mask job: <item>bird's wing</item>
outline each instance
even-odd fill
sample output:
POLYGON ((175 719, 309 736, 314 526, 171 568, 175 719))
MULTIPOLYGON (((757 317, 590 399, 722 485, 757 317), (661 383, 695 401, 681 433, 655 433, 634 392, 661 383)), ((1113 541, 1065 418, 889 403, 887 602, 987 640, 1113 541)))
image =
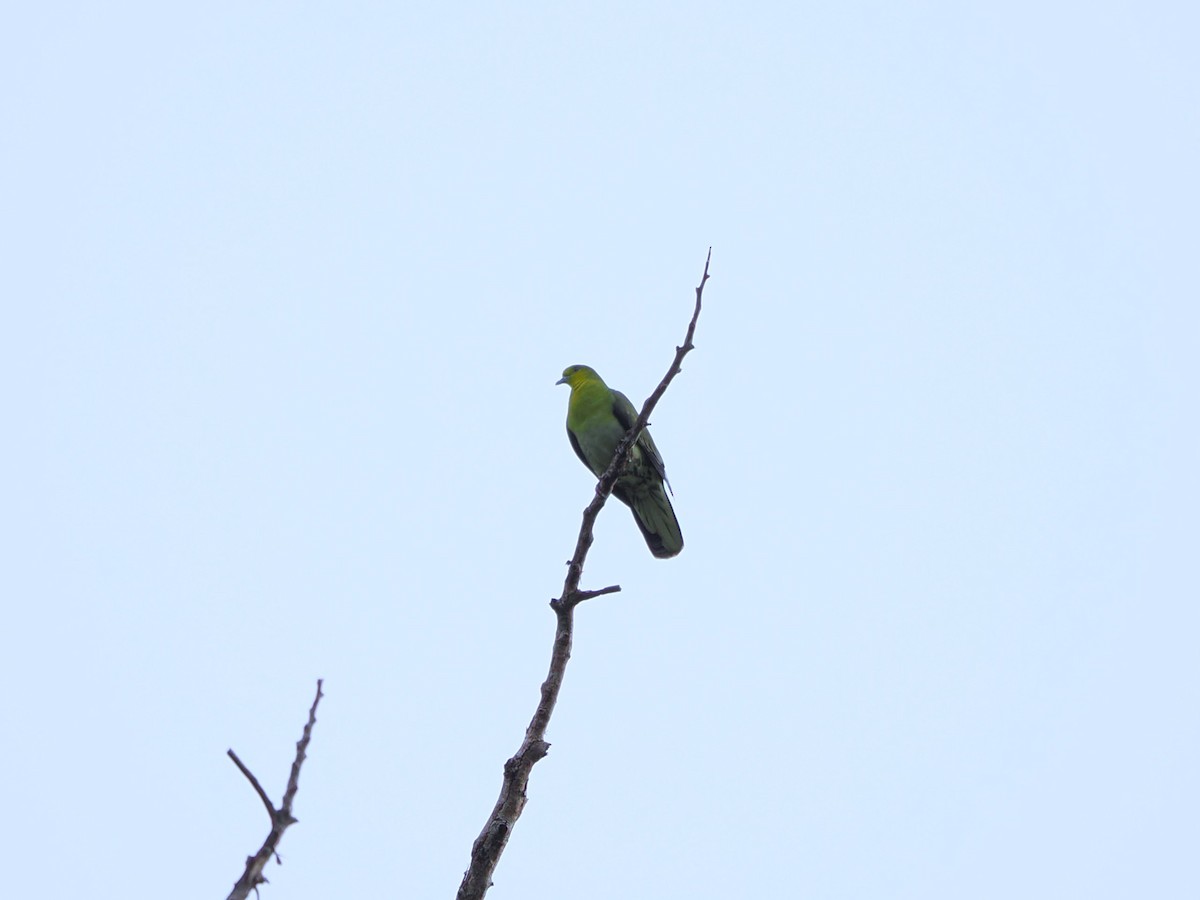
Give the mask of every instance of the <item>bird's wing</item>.
MULTIPOLYGON (((636 443, 642 452, 643 456, 650 464, 659 477, 666 481, 665 465, 647 428, 643 428, 636 443)), ((613 390, 614 399, 613 404, 613 414, 626 432, 636 423, 638 412, 631 402, 622 392, 613 390)))
POLYGON ((590 471, 591 467, 574 433, 568 424, 567 429, 566 428, 570 443, 574 451, 579 458, 590 471))

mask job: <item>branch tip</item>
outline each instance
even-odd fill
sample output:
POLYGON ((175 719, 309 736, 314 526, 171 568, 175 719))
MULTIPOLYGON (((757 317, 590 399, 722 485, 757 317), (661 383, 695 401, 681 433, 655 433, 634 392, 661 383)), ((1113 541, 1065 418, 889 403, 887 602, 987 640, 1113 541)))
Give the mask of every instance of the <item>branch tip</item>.
POLYGON ((278 812, 262 786, 258 780, 239 758, 232 748, 227 750, 227 754, 246 778, 247 778, 266 808, 273 823, 278 812))

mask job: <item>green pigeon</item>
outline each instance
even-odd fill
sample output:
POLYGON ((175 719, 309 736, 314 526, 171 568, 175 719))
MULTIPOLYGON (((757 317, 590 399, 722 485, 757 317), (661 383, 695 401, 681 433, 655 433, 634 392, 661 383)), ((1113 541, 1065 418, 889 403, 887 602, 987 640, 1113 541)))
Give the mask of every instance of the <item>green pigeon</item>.
MULTIPOLYGON (((639 412, 623 393, 609 388, 592 368, 581 365, 573 365, 566 368, 557 384, 567 384, 571 388, 566 424, 571 446, 586 466, 599 478, 611 462, 618 444, 636 421, 639 412)), ((651 552, 655 557, 667 558, 677 555, 683 549, 683 540, 678 522, 664 486, 666 479, 664 463, 647 429, 643 429, 629 455, 624 469, 611 493, 630 508, 651 552)))

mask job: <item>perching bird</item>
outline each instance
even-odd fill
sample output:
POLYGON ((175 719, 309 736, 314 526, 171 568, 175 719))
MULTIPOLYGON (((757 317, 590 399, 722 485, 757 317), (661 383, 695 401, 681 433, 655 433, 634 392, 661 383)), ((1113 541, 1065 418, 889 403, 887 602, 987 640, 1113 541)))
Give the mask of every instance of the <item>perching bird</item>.
MULTIPOLYGON (((609 388, 592 368, 581 365, 573 365, 566 368, 557 384, 567 384, 571 387, 566 424, 571 446, 584 463, 598 478, 607 469, 621 440, 636 421, 638 412, 625 395, 609 388)), ((661 456, 647 430, 643 428, 627 459, 626 466, 613 488, 613 495, 630 507, 637 523, 653 555, 660 558, 674 557, 683 549, 683 540, 678 522, 664 487, 665 469, 661 456)))

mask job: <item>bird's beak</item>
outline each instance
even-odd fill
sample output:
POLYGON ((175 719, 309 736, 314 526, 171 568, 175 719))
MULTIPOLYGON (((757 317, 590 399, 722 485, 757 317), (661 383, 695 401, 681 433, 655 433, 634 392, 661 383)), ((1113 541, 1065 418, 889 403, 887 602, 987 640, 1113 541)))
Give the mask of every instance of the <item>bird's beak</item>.
POLYGON ((564 377, 559 379, 559 380, 555 382, 556 385, 565 384, 569 383, 568 382, 568 378, 564 377))

